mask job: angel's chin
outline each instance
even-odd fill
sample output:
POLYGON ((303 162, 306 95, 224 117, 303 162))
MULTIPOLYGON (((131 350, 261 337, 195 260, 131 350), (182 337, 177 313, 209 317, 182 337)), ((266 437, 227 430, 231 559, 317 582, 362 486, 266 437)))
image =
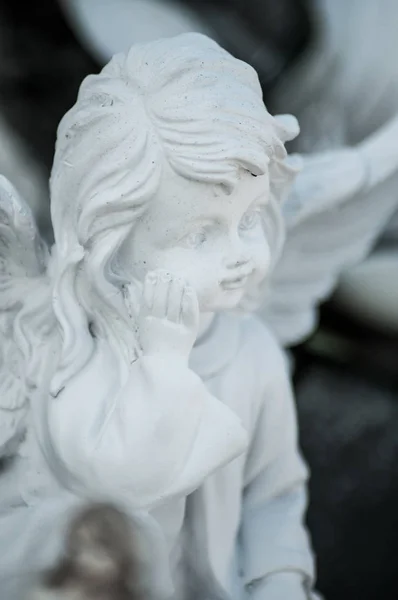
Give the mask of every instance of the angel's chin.
POLYGON ((237 308, 241 302, 245 293, 245 289, 239 288, 235 288, 237 289, 222 290, 219 295, 210 302, 200 303, 200 311, 203 315, 203 313, 213 313, 233 310, 237 308))

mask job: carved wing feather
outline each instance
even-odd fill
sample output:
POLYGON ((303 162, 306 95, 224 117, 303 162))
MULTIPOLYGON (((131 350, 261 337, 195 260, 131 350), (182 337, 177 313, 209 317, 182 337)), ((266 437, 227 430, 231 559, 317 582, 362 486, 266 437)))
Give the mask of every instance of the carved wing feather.
POLYGON ((398 118, 395 118, 373 136, 357 147, 303 157, 303 170, 298 176, 293 190, 284 207, 287 235, 284 249, 272 275, 270 284, 259 313, 286 347, 302 341, 312 333, 316 325, 318 305, 332 293, 340 274, 347 268, 364 259, 398 207, 398 118))
POLYGON ((38 232, 31 210, 18 194, 8 180, 0 175, 0 456, 6 454, 9 443, 18 433, 22 425, 27 409, 27 395, 24 358, 15 337, 15 322, 17 315, 23 308, 30 293, 45 273, 48 255, 48 251, 38 232))

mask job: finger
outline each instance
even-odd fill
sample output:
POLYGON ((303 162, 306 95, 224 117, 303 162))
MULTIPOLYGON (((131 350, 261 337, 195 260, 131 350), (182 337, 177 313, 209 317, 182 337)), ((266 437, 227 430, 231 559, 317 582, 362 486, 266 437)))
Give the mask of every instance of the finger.
POLYGON ((157 272, 157 281, 153 300, 152 315, 158 318, 165 318, 167 315, 167 308, 168 302, 169 290, 171 283, 171 276, 168 272, 157 272))
POLYGON ((185 286, 184 293, 182 298, 181 313, 181 319, 184 324, 191 329, 197 329, 199 324, 199 306, 197 296, 193 288, 189 286, 185 286))
POLYGON ((184 292, 184 283, 180 280, 177 279, 172 281, 169 288, 169 292, 167 310, 167 316, 169 320, 176 323, 180 323, 181 313, 182 300, 184 292))
POLYGON ((140 307, 139 303, 140 297, 142 294, 142 290, 138 290, 136 285, 130 284, 123 286, 122 291, 124 300, 129 316, 132 318, 137 316, 140 307))
POLYGON ((152 313, 154 300, 155 291, 157 284, 158 276, 156 272, 149 272, 146 276, 143 288, 142 301, 143 299, 141 308, 148 313, 152 313))

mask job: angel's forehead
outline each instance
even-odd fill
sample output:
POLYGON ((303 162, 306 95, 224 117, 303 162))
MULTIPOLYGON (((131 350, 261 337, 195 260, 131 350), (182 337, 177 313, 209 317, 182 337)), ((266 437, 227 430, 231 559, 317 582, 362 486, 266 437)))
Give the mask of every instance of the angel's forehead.
POLYGON ((254 201, 266 204, 269 196, 269 184, 268 173, 255 177, 245 170, 240 176, 233 190, 229 193, 220 185, 189 180, 175 174, 168 177, 148 206, 146 218, 161 223, 170 222, 181 223, 203 218, 234 218, 245 213, 254 201))

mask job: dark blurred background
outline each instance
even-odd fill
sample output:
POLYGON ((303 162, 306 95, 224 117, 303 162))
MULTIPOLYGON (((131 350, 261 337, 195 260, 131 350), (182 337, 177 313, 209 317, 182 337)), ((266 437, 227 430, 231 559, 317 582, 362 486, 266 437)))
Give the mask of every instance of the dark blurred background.
MULTIPOLYGON (((302 448, 312 470, 311 499, 308 520, 318 561, 318 587, 327 600, 396 600, 398 593, 398 330, 387 315, 381 327, 377 318, 370 319, 350 311, 333 299, 322 308, 319 328, 311 339, 293 350, 296 363, 295 376, 302 448)), ((48 209, 47 179, 50 171, 58 121, 75 100, 79 84, 85 75, 100 70, 114 39, 118 37, 117 21, 108 24, 114 37, 101 51, 101 40, 93 42, 93 31, 87 32, 79 14, 71 10, 79 1, 42 0, 25 4, 0 0, 0 171, 10 178, 31 202, 45 237, 51 239, 48 209)), ((313 0, 182 0, 173 4, 173 8, 210 33, 232 53, 253 65, 258 71, 263 88, 265 102, 278 111, 278 84, 304 61, 310 50, 314 53, 325 31, 313 0)), ((388 251, 398 256, 396 232, 388 238, 388 251)), ((359 14, 367 10, 372 0, 354 2, 359 14)), ((343 12, 351 4, 336 0, 343 12)), ((331 88, 338 97, 342 90, 331 88)), ((375 41, 369 36, 367 45, 375 41)))

